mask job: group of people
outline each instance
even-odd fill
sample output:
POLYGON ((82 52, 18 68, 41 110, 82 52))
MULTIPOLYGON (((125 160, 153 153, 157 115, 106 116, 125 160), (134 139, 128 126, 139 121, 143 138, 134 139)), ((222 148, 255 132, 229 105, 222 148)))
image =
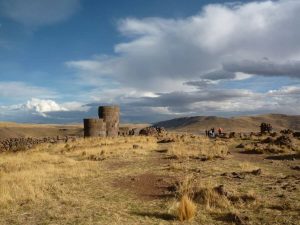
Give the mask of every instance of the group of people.
MULTIPOLYGON (((208 137, 213 138, 217 136, 222 137, 220 136, 224 136, 223 130, 220 126, 220 129, 219 127, 216 134, 215 128, 212 128, 208 130, 205 130, 205 135, 208 137)), ((260 127, 261 133, 267 133, 265 132, 271 133, 273 128, 272 128, 271 124, 267 123, 261 123, 260 127)))
MULTIPOLYGON (((210 130, 205 130, 205 135, 208 137, 213 137, 211 138, 216 137, 215 128, 211 128, 210 130)), ((223 129, 222 128, 218 128, 218 134, 220 137, 223 133, 223 129)))
POLYGON ((268 133, 272 132, 272 128, 271 124, 263 123, 261 123, 260 127, 261 133, 263 133, 268 132, 268 133))

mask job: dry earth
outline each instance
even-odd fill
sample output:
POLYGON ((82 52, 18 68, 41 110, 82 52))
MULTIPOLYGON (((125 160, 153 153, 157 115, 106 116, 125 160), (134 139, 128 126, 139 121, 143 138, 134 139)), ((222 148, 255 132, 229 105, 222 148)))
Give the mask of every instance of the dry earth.
MULTIPOLYGON (((183 224, 285 224, 299 224, 300 212, 300 176, 299 151, 285 148, 282 153, 245 154, 246 148, 235 148, 241 143, 250 146, 261 141, 260 136, 253 139, 230 139, 210 140, 204 137, 186 134, 184 135, 170 134, 166 137, 126 137, 99 139, 80 139, 68 144, 44 144, 30 150, 14 153, 1 153, 0 158, 0 224, 6 225, 21 224, 149 224, 182 224, 177 217, 178 200, 187 193, 197 206, 195 217, 183 224)), ((294 139, 294 145, 299 147, 299 140, 294 139)))

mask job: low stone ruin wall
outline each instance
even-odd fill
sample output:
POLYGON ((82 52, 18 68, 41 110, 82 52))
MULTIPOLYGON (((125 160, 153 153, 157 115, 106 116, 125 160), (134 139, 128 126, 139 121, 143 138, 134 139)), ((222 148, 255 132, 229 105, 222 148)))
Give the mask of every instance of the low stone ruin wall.
POLYGON ((132 130, 128 127, 120 127, 119 130, 118 135, 121 136, 129 136, 130 130, 132 130))
POLYGON ((53 144, 62 143, 66 143, 75 141, 78 137, 72 136, 66 136, 60 137, 62 136, 56 136, 58 137, 54 137, 34 138, 12 138, 0 140, 0 152, 11 151, 15 151, 13 152, 27 150, 37 145, 45 143, 53 144))
POLYGON ((119 130, 119 136, 139 136, 137 135, 146 136, 157 136, 165 134, 167 131, 162 127, 154 127, 136 128, 131 128, 131 129, 128 127, 120 127, 119 130))
POLYGON ((162 135, 166 133, 166 130, 162 127, 147 127, 145 128, 140 130, 139 135, 148 136, 155 136, 162 135))

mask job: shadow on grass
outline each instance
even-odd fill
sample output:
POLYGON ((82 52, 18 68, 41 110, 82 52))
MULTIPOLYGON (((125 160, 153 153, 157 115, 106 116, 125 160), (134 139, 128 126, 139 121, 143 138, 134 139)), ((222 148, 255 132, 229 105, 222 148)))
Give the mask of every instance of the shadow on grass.
POLYGON ((238 225, 246 225, 249 219, 247 216, 242 216, 235 213, 229 212, 231 213, 227 213, 217 218, 217 220, 224 222, 233 224, 238 225))
POLYGON ((269 156, 264 159, 277 160, 291 160, 300 159, 300 154, 284 154, 286 155, 281 155, 269 156))
POLYGON ((161 153, 167 153, 168 151, 168 149, 158 149, 160 150, 155 150, 156 152, 161 153))
POLYGON ((167 213, 155 212, 152 213, 148 212, 132 212, 133 215, 135 215, 143 217, 150 217, 164 220, 168 221, 172 221, 176 219, 177 218, 173 215, 167 213))
POLYGON ((255 154, 260 155, 264 153, 262 151, 254 150, 245 150, 243 151, 239 151, 239 153, 244 154, 255 154))
POLYGON ((157 199, 168 199, 173 198, 175 197, 175 193, 169 193, 165 194, 154 194, 144 195, 150 198, 157 199))

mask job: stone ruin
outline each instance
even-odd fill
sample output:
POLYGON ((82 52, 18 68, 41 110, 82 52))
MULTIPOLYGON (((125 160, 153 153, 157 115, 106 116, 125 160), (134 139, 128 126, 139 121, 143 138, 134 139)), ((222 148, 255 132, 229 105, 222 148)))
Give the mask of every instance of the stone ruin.
POLYGON ((0 140, 0 152, 12 151, 14 152, 26 150, 30 149, 40 144, 46 144, 44 143, 50 144, 67 143, 75 141, 78 138, 75 136, 58 136, 56 137, 33 138, 30 137, 26 138, 25 137, 19 138, 9 138, 0 140))
POLYGON ((139 133, 139 135, 148 136, 157 136, 162 135, 166 133, 166 130, 162 127, 148 127, 141 129, 139 133))
POLYGON ((98 109, 98 113, 99 119, 97 118, 92 118, 84 119, 84 137, 114 137, 118 136, 119 132, 119 122, 120 110, 119 106, 100 106, 98 109))
POLYGON ((119 135, 122 136, 139 136, 137 135, 144 136, 160 136, 166 134, 167 131, 162 127, 149 126, 151 127, 139 128, 134 128, 130 129, 129 127, 121 127, 119 130, 119 135))
POLYGON ((100 106, 98 109, 98 114, 99 118, 103 120, 106 125, 106 136, 111 137, 119 136, 118 135, 119 131, 119 126, 120 118, 119 120, 120 114, 120 110, 119 106, 100 106))
POLYGON ((120 114, 120 110, 119 106, 100 106, 98 109, 98 114, 99 118, 92 118, 84 119, 84 137, 105 137, 128 136, 134 136, 138 135, 149 136, 158 136, 167 133, 165 129, 161 127, 147 127, 142 129, 136 128, 123 127, 119 127, 120 119, 119 120, 120 114))

